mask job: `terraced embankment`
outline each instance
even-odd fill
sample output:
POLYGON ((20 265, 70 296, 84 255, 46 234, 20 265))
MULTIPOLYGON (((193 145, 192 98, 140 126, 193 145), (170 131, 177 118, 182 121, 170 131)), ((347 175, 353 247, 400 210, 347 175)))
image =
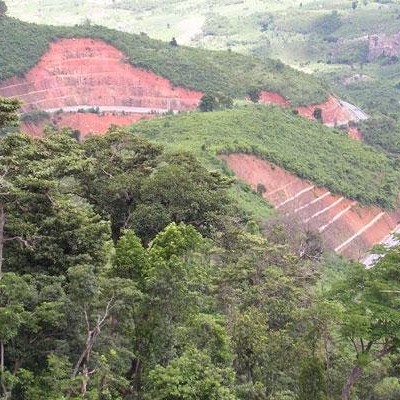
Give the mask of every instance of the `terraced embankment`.
POLYGON ((320 233, 326 247, 355 260, 361 259, 372 246, 383 241, 398 226, 400 219, 400 209, 390 213, 385 212, 377 207, 365 207, 356 202, 331 193, 325 188, 317 187, 310 182, 301 179, 283 169, 254 156, 246 154, 233 154, 220 156, 238 177, 247 182, 255 189, 261 184, 265 190, 263 196, 280 211, 303 222, 308 227, 320 233))
MULTIPOLYGON (((27 112, 85 105, 96 106, 122 107, 143 108, 143 114, 149 114, 148 109, 154 109, 182 111, 196 108, 201 97, 201 92, 173 86, 168 80, 146 70, 134 67, 126 61, 123 53, 112 46, 100 40, 86 39, 62 39, 51 44, 49 49, 40 60, 38 64, 33 68, 22 78, 14 77, 0 83, 0 96, 17 97, 24 102, 22 111, 27 112)), ((114 124, 128 124, 138 120, 137 112, 131 115, 125 113, 124 118, 118 116, 114 119, 112 114, 105 115, 103 123, 98 122, 104 117, 85 114, 79 115, 79 126, 88 126, 88 130, 95 131, 99 128, 103 130, 105 125, 114 124)), ((65 120, 71 120, 70 116, 65 120)))

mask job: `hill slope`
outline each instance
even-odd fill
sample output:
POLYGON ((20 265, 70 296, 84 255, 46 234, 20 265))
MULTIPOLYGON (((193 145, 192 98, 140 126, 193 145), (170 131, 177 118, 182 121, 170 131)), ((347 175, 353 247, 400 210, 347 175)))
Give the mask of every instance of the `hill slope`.
POLYGON ((0 49, 0 81, 16 75, 22 75, 35 65, 48 47, 51 41, 61 38, 86 37, 103 40, 116 47, 126 55, 126 60, 135 66, 147 69, 171 81, 173 85, 182 86, 204 92, 218 92, 233 97, 244 97, 251 87, 279 93, 295 106, 321 102, 327 98, 327 88, 319 80, 290 68, 278 61, 268 60, 262 61, 232 52, 222 51, 217 52, 180 46, 172 46, 167 43, 150 39, 147 35, 133 35, 97 26, 57 27, 51 26, 41 26, 22 22, 11 18, 5 17, 0 19, 0 37, 6 37, 7 41, 0 49))
POLYGON ((256 154, 294 173, 300 177, 308 179, 321 186, 325 186, 334 193, 339 193, 367 204, 373 204, 385 207, 393 207, 396 202, 398 190, 399 174, 393 161, 383 154, 361 143, 348 139, 345 135, 316 123, 295 115, 291 111, 276 107, 256 106, 227 111, 208 113, 195 113, 187 115, 175 116, 141 123, 130 128, 132 132, 139 133, 147 138, 161 143, 170 148, 178 148, 192 151, 211 165, 215 165, 215 155, 219 153, 243 152, 256 154))

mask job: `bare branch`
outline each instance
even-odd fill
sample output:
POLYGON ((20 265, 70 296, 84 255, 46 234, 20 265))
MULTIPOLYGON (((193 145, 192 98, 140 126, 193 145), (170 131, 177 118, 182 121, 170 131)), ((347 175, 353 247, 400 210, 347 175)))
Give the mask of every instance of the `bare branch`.
POLYGON ((359 350, 357 345, 354 339, 355 338, 350 338, 351 341, 355 349, 357 355, 359 354, 359 350))
POLYGON ((101 171, 105 174, 110 178, 114 178, 112 174, 109 173, 102 168, 101 167, 101 171))
POLYGON ((102 319, 100 320, 98 320, 98 326, 101 327, 103 326, 106 320, 109 315, 109 313, 111 310, 115 305, 115 303, 113 304, 115 298, 114 293, 111 298, 108 302, 102 319))
POLYGON ((84 309, 83 309, 85 321, 86 322, 87 330, 90 331, 90 326, 88 317, 86 307, 86 305, 84 305, 84 309))
POLYGON ((13 237, 3 238, 3 243, 10 241, 14 241, 15 240, 19 242, 25 246, 26 247, 30 249, 34 248, 33 247, 31 243, 27 240, 23 238, 20 236, 15 236, 13 237))

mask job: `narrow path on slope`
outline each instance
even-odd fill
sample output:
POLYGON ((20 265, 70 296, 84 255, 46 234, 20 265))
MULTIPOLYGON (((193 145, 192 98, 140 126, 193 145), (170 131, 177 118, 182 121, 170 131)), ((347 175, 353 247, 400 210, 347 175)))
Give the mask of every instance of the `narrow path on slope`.
POLYGON ((64 112, 77 112, 80 110, 90 111, 89 110, 97 109, 101 112, 117 112, 124 113, 122 112, 129 113, 141 113, 145 114, 158 113, 162 114, 163 113, 172 112, 176 113, 180 110, 175 110, 159 108, 139 107, 117 106, 101 106, 91 105, 93 106, 85 105, 81 105, 77 106, 72 106, 53 108, 43 110, 49 113, 55 113, 61 110, 64 112))

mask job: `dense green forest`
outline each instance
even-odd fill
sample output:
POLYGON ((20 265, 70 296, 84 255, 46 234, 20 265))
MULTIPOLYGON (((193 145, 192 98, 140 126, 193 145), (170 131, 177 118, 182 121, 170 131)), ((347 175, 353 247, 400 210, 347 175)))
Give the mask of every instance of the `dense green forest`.
POLYGON ((397 164, 381 151, 377 151, 362 143, 349 139, 346 134, 298 116, 289 110, 274 106, 248 106, 237 109, 207 113, 191 113, 154 120, 142 122, 131 127, 131 131, 153 141, 160 143, 168 148, 190 150, 211 167, 219 167, 215 156, 220 153, 241 152, 256 154, 290 171, 303 178, 309 179, 317 184, 366 204, 374 204, 389 208, 395 205, 398 193, 399 171, 397 164))
POLYGON ((317 79, 286 66, 282 62, 268 59, 264 61, 227 51, 212 51, 180 46, 173 46, 168 43, 150 39, 147 35, 135 35, 108 29, 100 26, 85 25, 73 27, 59 27, 30 24, 3 16, 0 20, 0 37, 7 37, 7 41, 0 47, 0 81, 15 75, 22 75, 35 65, 48 47, 51 41, 67 37, 90 37, 104 40, 124 52, 132 64, 152 71, 170 80, 174 84, 206 92, 217 92, 232 97, 244 98, 250 89, 255 87, 280 93, 295 105, 301 105, 320 102, 326 99, 328 91, 326 86, 317 79))
MULTIPOLYGON (((104 136, 92 137, 80 143, 68 131, 48 133, 38 140, 19 133, 9 133, 0 139, 0 255, 0 392, 3 399, 53 400, 80 399, 107 400, 210 400, 319 400, 350 399, 350 393, 364 400, 398 399, 400 383, 397 377, 400 318, 398 296, 400 281, 398 267, 400 252, 395 248, 371 270, 324 253, 319 237, 290 221, 278 219, 262 227, 249 219, 229 195, 232 179, 217 172, 210 172, 191 154, 183 149, 173 152, 126 131, 116 130, 104 136)), ((0 99, 8 110, 8 118, 1 123, 14 122, 17 105, 0 99)))

